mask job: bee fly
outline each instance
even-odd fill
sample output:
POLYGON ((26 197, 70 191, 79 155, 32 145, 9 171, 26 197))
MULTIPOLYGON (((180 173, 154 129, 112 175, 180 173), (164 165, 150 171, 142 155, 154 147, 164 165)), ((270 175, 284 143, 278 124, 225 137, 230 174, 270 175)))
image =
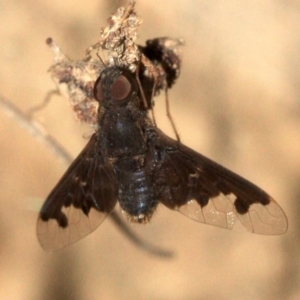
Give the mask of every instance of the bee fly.
POLYGON ((118 202, 122 210, 131 222, 148 223, 159 203, 179 212, 196 221, 232 230, 237 220, 249 231, 261 234, 283 234, 287 229, 287 219, 282 209, 268 194, 253 184, 225 168, 166 135, 154 125, 147 115, 147 109, 141 109, 141 92, 135 75, 127 69, 115 66, 105 68, 94 85, 94 98, 99 102, 98 127, 88 143, 66 172, 47 198, 40 212, 37 227, 38 239, 45 250, 55 250, 76 242, 97 228, 118 202))

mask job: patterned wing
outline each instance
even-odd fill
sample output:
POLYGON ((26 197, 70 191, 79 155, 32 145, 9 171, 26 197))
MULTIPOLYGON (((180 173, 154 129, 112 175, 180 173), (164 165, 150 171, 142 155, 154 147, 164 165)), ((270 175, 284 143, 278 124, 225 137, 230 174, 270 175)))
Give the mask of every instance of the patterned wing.
POLYGON ((287 229, 288 225, 286 216, 280 206, 266 193, 258 187, 236 174, 207 158, 187 147, 168 137, 159 130, 155 130, 158 136, 155 143, 155 156, 158 161, 155 171, 155 175, 157 188, 162 191, 161 202, 168 207, 172 209, 178 210, 183 214, 196 221, 212 225, 229 229, 233 228, 238 219, 246 229, 252 232, 260 234, 283 234, 287 229))
POLYGON ((103 158, 98 150, 97 137, 95 133, 86 146, 69 168, 50 194, 41 209, 37 224, 37 234, 40 243, 45 250, 55 250, 66 246, 73 243, 82 238, 97 228, 104 219, 107 214, 112 211, 117 201, 117 183, 112 168, 109 164, 104 162, 103 158))

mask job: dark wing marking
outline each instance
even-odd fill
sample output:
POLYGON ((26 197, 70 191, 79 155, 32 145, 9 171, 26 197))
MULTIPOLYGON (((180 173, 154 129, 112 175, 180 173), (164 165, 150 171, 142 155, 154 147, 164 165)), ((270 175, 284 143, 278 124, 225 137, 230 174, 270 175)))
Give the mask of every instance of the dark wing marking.
POLYGON ((286 216, 280 206, 266 193, 258 187, 236 174, 207 158, 187 147, 168 137, 156 128, 157 137, 155 144, 155 156, 161 161, 155 170, 155 176, 157 179, 157 188, 162 190, 161 202, 168 207, 179 211, 190 218, 199 222, 205 223, 229 229, 232 229, 238 219, 247 230, 261 234, 283 234, 287 229, 288 225, 286 216))
POLYGON ((73 243, 82 238, 97 228, 104 219, 107 214, 112 211, 117 201, 117 183, 112 168, 109 164, 105 163, 98 149, 96 133, 94 134, 86 146, 69 168, 47 198, 40 212, 37 224, 37 234, 40 243, 45 250, 55 250, 66 246, 73 243))

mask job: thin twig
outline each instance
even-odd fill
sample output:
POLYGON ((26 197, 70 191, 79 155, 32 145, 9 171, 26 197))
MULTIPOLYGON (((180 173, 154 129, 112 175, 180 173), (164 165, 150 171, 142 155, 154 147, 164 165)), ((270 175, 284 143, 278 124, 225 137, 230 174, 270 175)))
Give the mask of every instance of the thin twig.
POLYGON ((131 229, 125 222, 125 226, 124 227, 124 222, 122 218, 117 212, 113 211, 110 215, 111 219, 125 235, 128 239, 140 248, 154 255, 165 258, 169 258, 173 257, 173 253, 169 250, 165 250, 149 243, 145 240, 141 240, 131 229))
POLYGON ((36 105, 30 108, 27 113, 27 117, 30 119, 32 119, 34 118, 34 114, 39 111, 45 108, 51 100, 54 95, 60 95, 60 92, 58 88, 57 89, 51 90, 47 93, 45 97, 43 102, 36 105))
POLYGON ((25 115, 20 109, 7 99, 0 95, 0 107, 12 118, 16 120, 18 124, 28 131, 32 136, 45 145, 48 149, 52 151, 56 157, 62 160, 65 165, 69 165, 74 160, 59 143, 46 131, 40 123, 33 119, 25 115))
MULTIPOLYGON (((68 166, 72 163, 73 159, 67 152, 43 127, 40 123, 26 115, 16 106, 10 101, 4 97, 0 95, 0 108, 9 115, 9 116, 17 121, 17 123, 27 130, 33 137, 45 145, 48 149, 52 151, 56 157, 60 159, 64 164, 68 166)), ((131 229, 115 211, 110 214, 112 220, 117 227, 136 245, 140 248, 148 252, 153 255, 161 257, 168 258, 172 257, 172 252, 162 249, 150 244, 146 241, 141 240, 131 229)))

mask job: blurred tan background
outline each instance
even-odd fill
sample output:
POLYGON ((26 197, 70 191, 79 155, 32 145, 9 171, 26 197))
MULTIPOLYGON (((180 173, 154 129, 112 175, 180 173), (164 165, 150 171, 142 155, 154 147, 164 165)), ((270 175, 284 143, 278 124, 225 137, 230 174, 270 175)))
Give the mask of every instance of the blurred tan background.
MULTIPOLYGON (((53 154, 0 109, 0 190, 0 299, 77 299, 93 300, 98 299, 196 299, 300 299, 300 293, 300 85, 300 1, 229 0, 225 1, 183 0, 163 1, 138 1, 136 9, 144 21, 140 29, 140 44, 150 38, 162 36, 183 37, 186 42, 183 52, 182 74, 169 95, 172 106, 172 113, 184 143, 245 177, 270 193, 284 209, 289 219, 289 231, 283 236, 260 236, 246 232, 233 232, 197 223, 164 207, 159 207, 150 225, 132 227, 142 238, 175 252, 174 259, 166 260, 151 256, 133 245, 107 218, 95 232, 73 246, 51 254, 43 252, 37 241, 35 229, 37 215, 42 202, 67 168, 53 154)), ((0 0, 0 93, 25 111, 42 101, 46 93, 55 86, 46 70, 52 63, 52 54, 45 44, 45 39, 51 35, 71 59, 81 59, 87 47, 97 41, 100 28, 106 26, 106 18, 125 2, 102 0, 70 1, 0 0)), ((74 158, 87 142, 83 135, 91 133, 91 129, 74 121, 73 114, 64 98, 54 97, 49 105, 35 117, 64 145, 74 158)), ((172 135, 164 110, 164 96, 156 100, 156 112, 160 128, 172 135)))

